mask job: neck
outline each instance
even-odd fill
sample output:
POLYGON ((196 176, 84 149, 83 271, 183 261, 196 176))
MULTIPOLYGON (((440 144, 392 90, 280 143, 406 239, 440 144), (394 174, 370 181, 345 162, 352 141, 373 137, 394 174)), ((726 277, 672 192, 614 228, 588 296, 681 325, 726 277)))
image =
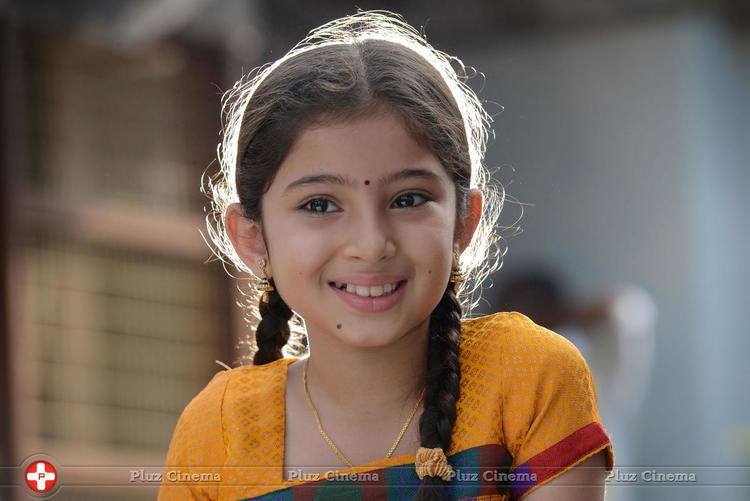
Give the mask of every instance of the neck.
POLYGON ((349 347, 326 335, 311 334, 307 379, 309 395, 319 412, 323 409, 358 423, 376 423, 393 420, 395 415, 408 416, 422 393, 426 377, 429 318, 397 341, 387 346, 372 348, 349 347))

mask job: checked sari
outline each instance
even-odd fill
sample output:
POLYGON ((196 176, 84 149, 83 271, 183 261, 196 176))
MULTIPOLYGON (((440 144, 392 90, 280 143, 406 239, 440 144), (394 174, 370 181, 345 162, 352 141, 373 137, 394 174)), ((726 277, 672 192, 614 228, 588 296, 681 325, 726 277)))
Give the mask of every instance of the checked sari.
MULTIPOLYGON (((560 335, 537 325, 523 314, 503 312, 463 321, 460 345, 461 390, 451 448, 445 453, 456 474, 446 491, 450 500, 518 500, 598 452, 605 450, 608 472, 614 467, 613 449, 598 412, 595 386, 588 367, 576 347, 560 335)), ((414 466, 415 452, 336 471, 322 478, 289 481, 283 478, 285 423, 285 385, 288 365, 301 359, 286 358, 261 366, 246 366, 217 373, 205 388, 187 405, 177 424, 169 448, 159 501, 178 499, 290 501, 305 500, 412 500, 420 484, 414 466), (169 481, 168 471, 180 471, 180 481, 169 481)))

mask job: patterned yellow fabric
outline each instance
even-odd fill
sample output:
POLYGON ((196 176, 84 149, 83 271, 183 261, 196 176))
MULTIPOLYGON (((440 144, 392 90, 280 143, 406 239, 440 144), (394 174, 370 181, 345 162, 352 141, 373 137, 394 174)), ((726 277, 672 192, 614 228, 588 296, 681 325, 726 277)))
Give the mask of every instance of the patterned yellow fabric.
MULTIPOLYGON (((452 445, 446 456, 489 444, 501 444, 512 457, 511 471, 539 472, 537 481, 525 486, 514 486, 505 493, 472 497, 487 500, 519 499, 598 451, 606 450, 608 471, 615 464, 612 447, 600 423, 594 383, 587 365, 574 345, 564 338, 535 324, 521 313, 501 313, 463 321, 461 337, 461 390, 452 445)), ((301 484, 305 481, 285 481, 282 474, 285 424, 285 388, 287 367, 300 359, 288 358, 261 366, 246 366, 217 373, 205 389, 189 403, 179 420, 169 447, 164 480, 159 495, 159 501, 177 499, 236 500, 251 498, 301 484)), ((403 465, 414 462, 416 452, 347 469, 341 473, 361 472, 394 465, 403 465)))

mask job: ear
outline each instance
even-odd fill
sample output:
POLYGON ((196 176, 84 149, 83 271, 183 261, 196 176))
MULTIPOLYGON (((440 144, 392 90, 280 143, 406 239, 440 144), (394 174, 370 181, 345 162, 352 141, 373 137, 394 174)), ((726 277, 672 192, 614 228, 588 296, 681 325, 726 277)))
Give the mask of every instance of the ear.
POLYGON ((224 221, 226 231, 233 246, 238 255, 243 262, 256 276, 260 276, 265 271, 261 269, 261 259, 266 258, 266 266, 265 273, 271 278, 271 271, 266 246, 263 237, 260 224, 257 222, 245 217, 242 207, 239 203, 233 203, 226 210, 224 221))
POLYGON ((483 200, 481 191, 476 189, 470 189, 467 195, 468 211, 466 216, 460 224, 459 229, 460 233, 456 244, 459 254, 463 252, 468 246, 471 241, 481 218, 483 204, 483 200))

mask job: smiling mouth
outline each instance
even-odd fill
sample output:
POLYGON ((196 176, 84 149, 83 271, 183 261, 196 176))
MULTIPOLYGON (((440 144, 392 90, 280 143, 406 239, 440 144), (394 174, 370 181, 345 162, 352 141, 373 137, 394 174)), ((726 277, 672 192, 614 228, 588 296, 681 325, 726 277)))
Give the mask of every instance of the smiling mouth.
POLYGON ((389 296, 401 288, 402 285, 406 283, 405 279, 390 285, 385 283, 385 286, 358 286, 333 282, 328 282, 328 285, 343 292, 360 297, 371 297, 376 298, 378 297, 389 296))

